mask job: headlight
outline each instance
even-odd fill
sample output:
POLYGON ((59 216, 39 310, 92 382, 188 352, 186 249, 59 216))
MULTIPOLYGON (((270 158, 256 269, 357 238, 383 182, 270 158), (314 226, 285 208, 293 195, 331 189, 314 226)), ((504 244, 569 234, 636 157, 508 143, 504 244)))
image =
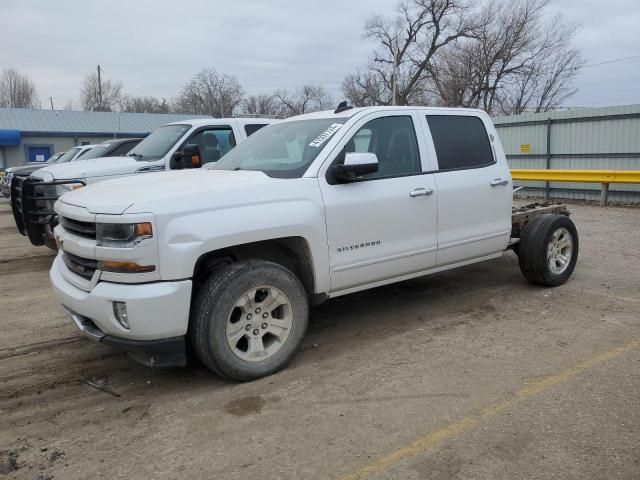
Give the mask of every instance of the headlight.
POLYGON ((145 239, 152 238, 152 225, 148 222, 142 223, 134 223, 120 224, 112 223, 108 224, 104 223, 100 223, 96 224, 96 238, 98 246, 118 247, 122 248, 133 247, 145 239))
POLYGON ((56 186, 57 188, 57 195, 61 195, 67 192, 71 191, 84 187, 84 183, 70 183, 66 184, 61 184, 56 186))

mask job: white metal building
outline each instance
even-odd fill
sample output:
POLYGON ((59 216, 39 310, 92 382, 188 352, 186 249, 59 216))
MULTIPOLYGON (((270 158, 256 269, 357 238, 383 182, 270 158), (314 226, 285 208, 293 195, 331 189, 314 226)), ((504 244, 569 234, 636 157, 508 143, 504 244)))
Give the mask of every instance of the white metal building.
MULTIPOLYGON (((563 111, 500 117, 493 118, 511 168, 640 170, 640 104, 600 108, 588 108, 563 111)), ((600 195, 601 184, 554 182, 519 182, 514 184, 527 186, 523 193, 533 193, 550 198, 563 198, 589 200, 598 200, 600 195)), ((625 203, 640 203, 640 185, 611 184, 609 191, 609 200, 625 203)))
POLYGON ((144 137, 158 127, 168 123, 194 118, 210 118, 207 116, 168 114, 68 111, 0 108, 0 168, 19 165, 28 162, 44 162, 55 153, 65 151, 74 146, 79 145, 97 143, 113 138, 144 137))

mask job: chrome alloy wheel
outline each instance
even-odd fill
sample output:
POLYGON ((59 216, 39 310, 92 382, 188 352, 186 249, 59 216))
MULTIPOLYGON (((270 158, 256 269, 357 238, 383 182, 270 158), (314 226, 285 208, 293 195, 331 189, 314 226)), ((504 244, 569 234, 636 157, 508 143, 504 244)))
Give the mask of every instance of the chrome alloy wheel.
POLYGON ((248 362, 259 362, 270 358, 283 348, 290 334, 293 324, 293 311, 290 299, 278 288, 272 286, 264 285, 247 291, 237 299, 229 314, 226 325, 226 336, 228 345, 236 356, 248 362))
POLYGON ((558 275, 563 273, 568 267, 571 261, 573 252, 573 238, 569 231, 565 228, 559 228, 551 236, 548 244, 547 253, 547 258, 549 267, 552 273, 558 275))

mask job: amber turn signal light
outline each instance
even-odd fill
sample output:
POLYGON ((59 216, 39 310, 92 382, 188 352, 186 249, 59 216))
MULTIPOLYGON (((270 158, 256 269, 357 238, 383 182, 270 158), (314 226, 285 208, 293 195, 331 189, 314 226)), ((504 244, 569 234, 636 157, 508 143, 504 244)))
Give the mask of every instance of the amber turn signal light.
POLYGON ((135 235, 137 238, 140 237, 152 237, 152 224, 148 222, 144 222, 146 223, 139 223, 135 224, 135 235))
POLYGON ((104 271, 116 273, 146 273, 155 271, 156 268, 155 265, 140 265, 134 262, 112 261, 108 261, 104 260, 98 262, 98 269, 104 271))

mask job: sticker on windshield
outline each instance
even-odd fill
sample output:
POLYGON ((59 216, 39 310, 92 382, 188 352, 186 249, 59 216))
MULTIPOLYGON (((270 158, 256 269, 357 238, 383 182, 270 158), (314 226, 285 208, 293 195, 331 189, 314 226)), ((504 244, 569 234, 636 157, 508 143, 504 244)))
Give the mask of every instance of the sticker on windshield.
POLYGON ((327 129, 312 141, 308 146, 314 147, 318 147, 322 145, 326 140, 343 125, 335 122, 334 124, 330 125, 327 129))

